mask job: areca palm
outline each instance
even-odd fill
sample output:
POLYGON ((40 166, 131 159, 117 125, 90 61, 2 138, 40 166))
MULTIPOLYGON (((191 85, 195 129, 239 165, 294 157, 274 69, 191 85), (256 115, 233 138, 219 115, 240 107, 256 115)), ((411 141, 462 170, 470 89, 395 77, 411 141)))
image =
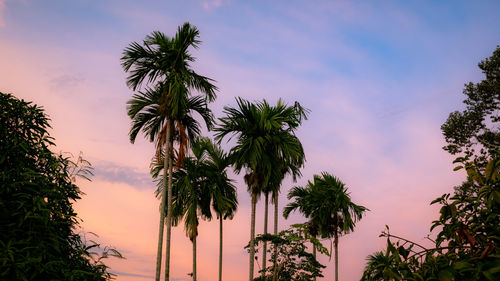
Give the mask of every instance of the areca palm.
POLYGON ((199 31, 188 23, 179 27, 175 36, 171 38, 160 32, 156 31, 146 37, 142 45, 136 42, 131 43, 124 51, 121 60, 123 69, 130 74, 127 78, 127 85, 135 91, 146 85, 146 90, 135 95, 129 103, 128 113, 133 122, 130 134, 130 139, 133 144, 139 131, 143 131, 151 141, 156 141, 158 156, 163 148, 167 157, 164 157, 164 177, 168 180, 163 181, 167 188, 163 188, 160 219, 156 271, 156 281, 160 279, 163 233, 165 218, 164 207, 167 206, 167 229, 165 269, 165 279, 169 281, 172 181, 173 157, 172 153, 173 142, 176 138, 180 144, 177 166, 179 166, 187 148, 187 137, 199 134, 199 127, 193 117, 187 117, 194 102, 199 105, 205 105, 205 109, 199 109, 207 125, 211 125, 211 114, 206 108, 206 101, 213 101, 216 96, 216 87, 212 84, 213 80, 195 73, 189 64, 196 59, 188 52, 189 47, 198 48, 199 44, 199 31), (192 99, 190 93, 194 90, 200 92, 204 97, 192 99))
POLYGON ((394 272, 394 268, 397 267, 393 258, 389 254, 389 250, 385 255, 382 251, 378 251, 373 254, 368 256, 367 261, 361 281, 371 281, 394 280, 402 280, 401 276, 396 272, 394 272))
POLYGON ((291 211, 298 210, 310 219, 311 223, 318 226, 319 232, 323 237, 334 238, 335 260, 335 280, 338 280, 338 241, 339 235, 347 234, 353 231, 356 223, 361 219, 364 212, 368 210, 367 208, 352 202, 346 187, 344 183, 337 178, 325 172, 320 175, 315 175, 313 182, 309 181, 306 187, 296 187, 291 190, 288 196, 290 200, 294 197, 295 201, 285 206, 284 215, 287 218, 291 211))
POLYGON ((186 158, 183 168, 174 173, 172 216, 174 225, 178 224, 180 219, 184 218, 184 227, 186 232, 186 236, 192 241, 193 247, 193 281, 197 279, 196 261, 198 228, 199 222, 199 214, 204 219, 210 220, 212 216, 210 208, 211 199, 213 195, 213 188, 211 188, 210 178, 212 174, 208 165, 205 154, 200 143, 197 142, 193 144, 192 149, 194 156, 186 158))
MULTIPOLYGON (((276 106, 271 106, 265 101, 252 103, 237 97, 238 108, 225 107, 224 112, 226 116, 219 119, 221 123, 216 129, 216 139, 220 142, 225 136, 237 137, 236 145, 231 149, 230 153, 236 173, 245 168, 246 173, 244 178, 251 196, 252 209, 251 214, 249 280, 253 280, 255 245, 255 211, 256 203, 262 191, 267 189, 273 181, 273 175, 279 174, 282 170, 282 165, 276 165, 277 160, 285 166, 293 165, 298 167, 302 166, 305 160, 302 145, 293 132, 306 116, 306 111, 297 103, 293 106, 288 106, 279 100, 276 106)), ((292 175, 296 178, 298 170, 294 169, 292 175)))
POLYGON ((230 159, 227 154, 222 149, 207 138, 203 138, 199 140, 202 142, 207 154, 207 161, 211 175, 210 178, 210 183, 212 187, 212 206, 219 220, 220 245, 219 250, 219 281, 222 281, 222 266, 223 244, 223 220, 233 218, 237 209, 238 202, 237 199, 236 187, 233 185, 233 181, 227 176, 227 169, 231 164, 230 159))

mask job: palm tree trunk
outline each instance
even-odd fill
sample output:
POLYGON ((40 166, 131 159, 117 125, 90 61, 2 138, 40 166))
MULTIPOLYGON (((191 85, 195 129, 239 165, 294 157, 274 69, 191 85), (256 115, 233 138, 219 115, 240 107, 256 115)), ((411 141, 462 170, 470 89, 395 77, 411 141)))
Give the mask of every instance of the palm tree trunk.
MULTIPOLYGON (((265 280, 266 271, 267 253, 267 241, 264 241, 263 247, 262 260, 262 271, 263 269, 262 276, 262 280, 265 280)), ((268 233, 267 229, 268 225, 268 201, 269 193, 266 192, 265 195, 265 205, 264 224, 264 234, 266 234, 268 233)))
POLYGON ((158 281, 160 280, 161 268, 162 251, 163 245, 163 237, 165 218, 165 207, 167 199, 167 181, 168 159, 167 157, 169 149, 169 144, 168 140, 170 136, 169 121, 167 119, 167 139, 164 158, 164 165, 163 169, 164 173, 162 195, 161 197, 162 199, 160 207, 160 217, 159 230, 158 245, 157 252, 156 267, 156 271, 155 280, 158 281))
POLYGON ((335 230, 334 236, 334 240, 335 258, 335 281, 338 281, 338 232, 339 231, 335 230))
POLYGON ((193 243, 193 281, 196 281, 197 276, 196 275, 196 243, 197 237, 195 236, 192 243, 193 243))
POLYGON ((251 211, 251 226, 250 235, 251 233, 250 242, 250 248, 249 267, 249 281, 253 281, 254 267, 255 247, 255 219, 256 207, 257 195, 253 193, 252 192, 251 199, 252 208, 251 211))
MULTIPOLYGON (((317 254, 316 251, 316 247, 313 243, 313 256, 315 260, 317 260, 316 258, 317 254)), ((316 281, 316 277, 314 277, 314 281, 316 281)), ((316 238, 315 236, 314 238, 316 238)))
POLYGON ((221 214, 220 217, 220 239, 219 256, 219 281, 222 281, 222 265, 223 247, 223 218, 221 214))
MULTIPOLYGON (((278 193, 276 192, 274 193, 273 193, 275 209, 274 216, 274 234, 275 236, 278 235, 278 193)), ((273 268, 274 272, 273 276, 277 275, 277 258, 278 250, 276 246, 274 248, 274 263, 273 268)))
POLYGON ((172 179, 173 161, 171 153, 172 145, 172 140, 171 136, 172 124, 169 119, 167 126, 167 144, 168 142, 167 149, 168 147, 167 153, 165 157, 168 157, 169 164, 168 167, 168 182, 167 205, 167 224, 166 245, 165 271, 165 281, 169 281, 170 257, 171 232, 172 202, 172 179))

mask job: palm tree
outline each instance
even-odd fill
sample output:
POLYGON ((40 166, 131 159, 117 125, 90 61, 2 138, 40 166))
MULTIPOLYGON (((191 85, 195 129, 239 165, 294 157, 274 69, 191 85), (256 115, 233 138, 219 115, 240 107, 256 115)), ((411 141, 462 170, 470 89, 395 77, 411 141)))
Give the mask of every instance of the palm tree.
POLYGON ((227 168, 231 165, 229 157, 222 149, 222 148, 211 141, 207 138, 200 138, 200 142, 202 142, 207 155, 207 162, 211 174, 209 178, 212 189, 212 206, 220 223, 219 231, 220 235, 219 260, 219 281, 223 280, 222 279, 223 240, 223 220, 233 218, 237 209, 238 202, 237 197, 236 188, 233 184, 233 180, 230 179, 227 174, 227 168))
POLYGON ((361 219, 364 212, 368 210, 367 208, 353 203, 346 188, 344 183, 337 178, 323 171, 322 176, 315 175, 313 182, 309 181, 306 187, 295 187, 289 192, 288 199, 296 199, 287 205, 284 210, 284 216, 287 217, 293 210, 299 210, 305 217, 310 219, 311 224, 319 229, 319 233, 325 238, 334 238, 335 260, 335 280, 338 281, 338 240, 339 236, 354 231, 355 223, 361 219))
MULTIPOLYGON (((124 51, 121 60, 123 69, 131 74, 127 77, 127 85, 135 91, 146 85, 150 85, 145 92, 139 92, 129 102, 128 113, 133 122, 130 134, 130 139, 133 144, 139 131, 143 131, 152 141, 156 141, 157 151, 161 151, 163 146, 167 157, 164 157, 164 177, 168 180, 163 181, 167 188, 163 188, 160 219, 156 271, 156 281, 160 280, 162 246, 165 217, 164 209, 167 205, 167 229, 165 269, 165 279, 169 281, 171 230, 171 209, 172 195, 173 143, 176 133, 179 144, 177 167, 182 163, 182 159, 187 148, 187 129, 180 120, 193 124, 194 119, 188 122, 185 117, 189 111, 189 103, 193 101, 190 97, 191 90, 195 90, 204 95, 204 101, 212 101, 217 97, 215 93, 217 89, 213 84, 211 79, 197 74, 192 70, 190 65, 195 59, 188 51, 189 47, 197 48, 200 43, 198 29, 188 23, 179 27, 175 36, 171 38, 160 32, 156 31, 146 37, 142 45, 135 42, 131 43, 124 51)), ((211 114, 204 116, 205 122, 211 118, 211 114)), ((199 129, 190 132, 196 133, 199 129)), ((206 124, 210 127, 210 121, 206 124)))
MULTIPOLYGON (((244 167, 246 171, 244 179, 248 186, 248 190, 251 195, 251 205, 252 203, 250 238, 249 280, 253 280, 255 248, 255 209, 257 200, 261 193, 273 180, 273 175, 279 174, 281 165, 276 165, 277 158, 285 166, 302 166, 305 160, 302 145, 293 132, 307 115, 304 109, 297 103, 293 106, 288 106, 279 100, 276 106, 270 106, 265 100, 254 104, 237 97, 238 108, 225 107, 224 112, 227 117, 219 118, 221 125, 215 129, 216 133, 216 140, 220 141, 226 136, 232 137, 237 136, 237 142, 230 152, 231 158, 236 172, 240 172, 244 167)), ((292 174, 295 178, 298 174, 292 174)))
POLYGON ((367 257, 367 261, 361 281, 372 281, 395 280, 401 280, 402 276, 396 271, 393 269, 398 266, 394 264, 398 262, 396 261, 388 254, 391 252, 387 251, 385 254, 380 251, 378 251, 373 254, 367 257))
POLYGON ((338 281, 338 245, 339 235, 347 234, 353 231, 356 223, 358 221, 362 218, 363 213, 368 210, 366 207, 354 204, 351 200, 344 183, 337 178, 325 172, 323 172, 320 177, 315 175, 315 185, 318 185, 320 193, 319 196, 323 197, 323 204, 319 206, 316 211, 318 212, 320 231, 323 237, 334 237, 335 263, 335 280, 338 281))
POLYGON ((179 219, 184 218, 184 227, 186 232, 186 236, 192 241, 193 249, 193 281, 197 279, 196 261, 198 228, 199 222, 199 214, 203 219, 210 220, 212 217, 210 206, 213 190, 210 186, 210 178, 211 174, 208 166, 206 162, 206 157, 201 148, 200 143, 194 143, 192 146, 194 157, 187 157, 182 168, 174 173, 172 216, 174 225, 178 225, 179 219))

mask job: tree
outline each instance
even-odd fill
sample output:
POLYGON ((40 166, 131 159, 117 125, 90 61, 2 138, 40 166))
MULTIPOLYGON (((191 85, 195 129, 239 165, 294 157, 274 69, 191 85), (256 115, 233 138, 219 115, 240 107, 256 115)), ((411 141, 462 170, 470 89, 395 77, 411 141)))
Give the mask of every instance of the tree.
MULTIPOLYGON (((165 216, 163 211, 167 205, 166 219, 167 223, 165 273, 165 279, 169 280, 170 263, 171 209, 173 157, 173 143, 176 132, 179 145, 177 168, 181 163, 187 147, 187 138, 186 127, 179 120, 185 120, 190 110, 189 103, 194 101, 190 97, 191 91, 196 90, 204 95, 204 102, 215 100, 217 88, 212 84, 213 80, 198 74, 191 69, 190 63, 196 60, 188 51, 189 47, 198 48, 200 42, 198 29, 188 23, 179 27, 175 36, 171 38, 160 32, 156 31, 146 37, 142 45, 135 42, 131 43, 124 51, 121 60, 123 69, 131 74, 127 77, 127 85, 134 91, 138 89, 144 84, 153 85, 144 92, 137 93, 128 104, 128 114, 132 120, 132 127, 130 133, 130 139, 133 144, 137 135, 141 130, 149 137, 150 141, 155 141, 159 156, 163 146, 165 146, 164 173, 166 187, 162 196, 156 268, 156 281, 160 278, 163 235, 165 216)), ((211 124, 211 114, 205 109, 206 115, 202 115, 209 129, 211 124)), ((196 128, 196 120, 191 118, 190 123, 196 128)), ((199 129, 192 132, 199 133, 199 129)))
POLYGON ((306 251, 306 243, 310 243, 316 246, 319 251, 324 254, 329 255, 327 250, 318 239, 310 235, 307 224, 294 224, 289 229, 281 231, 278 235, 264 234, 256 236, 256 242, 261 243, 265 241, 271 242, 271 246, 270 253, 276 249, 278 255, 271 255, 272 265, 262 270, 264 274, 254 279, 262 281, 266 280, 281 281, 309 281, 319 277, 323 277, 321 270, 326 267, 319 263, 314 255, 306 251))
POLYGON ((210 173, 209 179, 212 186, 212 206, 219 220, 220 226, 219 231, 220 235, 219 244, 220 242, 219 253, 219 281, 223 280, 222 279, 223 242, 223 219, 232 219, 237 209, 238 202, 237 199, 236 187, 233 185, 233 181, 227 176, 227 169, 230 165, 230 159, 226 153, 222 149, 222 148, 211 141, 207 138, 200 138, 200 139, 207 154, 207 163, 210 169, 207 169, 210 173))
POLYGON ((463 91, 466 98, 463 102, 466 106, 465 110, 452 112, 441 128, 448 145, 442 148, 453 155, 457 155, 461 153, 466 156, 476 155, 476 161, 482 160, 484 166, 486 157, 497 149, 500 144, 500 117, 499 113, 500 103, 500 46, 497 47, 492 56, 480 62, 478 66, 487 78, 478 83, 469 82, 463 91))
POLYGON ((323 204, 317 208, 320 231, 324 237, 334 237, 335 263, 335 280, 338 281, 338 244, 339 236, 353 232, 356 222, 360 220, 364 212, 369 210, 365 207, 352 202, 344 183, 337 178, 323 171, 320 178, 318 175, 314 182, 319 186, 320 195, 323 199, 323 204))
POLYGON ((10 94, 0 93, 0 262, 1 266, 0 279, 5 280, 109 280, 112 276, 107 270, 107 266, 102 262, 105 257, 112 256, 121 257, 120 253, 111 248, 105 248, 101 255, 92 253, 91 249, 97 249, 100 244, 83 242, 79 234, 73 231, 79 226, 76 215, 71 204, 80 198, 82 193, 75 183, 76 177, 87 178, 92 175, 91 164, 79 157, 75 162, 68 157, 54 154, 50 149, 54 144, 54 139, 48 134, 49 120, 41 107, 17 98, 10 94))
POLYGON ((304 161, 302 145, 293 132, 301 123, 306 114, 297 102, 294 106, 288 106, 279 100, 276 106, 270 106, 265 100, 254 104, 237 97, 238 108, 224 107, 225 117, 219 118, 220 126, 216 128, 216 140, 220 141, 226 136, 237 137, 237 144, 229 151, 236 173, 245 168, 247 172, 244 178, 248 186, 248 190, 251 195, 252 208, 251 215, 249 275, 249 280, 253 280, 255 246, 254 248, 255 226, 255 206, 261 192, 268 186, 273 176, 281 171, 281 165, 275 165, 277 159, 286 166, 302 166, 304 161))
POLYGON ((500 159, 499 119, 498 114, 500 108, 499 97, 500 93, 500 47, 497 47, 492 56, 478 64, 487 78, 477 84, 469 83, 464 87, 466 110, 452 112, 442 127, 443 134, 448 144, 444 149, 458 158, 453 162, 459 164, 454 170, 466 169, 467 179, 460 185, 455 187, 453 194, 447 193, 431 202, 431 204, 441 204, 439 219, 432 222, 431 232, 435 229, 440 230, 434 239, 429 238, 433 243, 432 247, 425 247, 407 239, 390 233, 388 228, 380 235, 387 238, 387 249, 383 255, 390 262, 370 260, 363 276, 363 280, 497 280, 500 269, 500 159), (386 278, 382 279, 379 274, 374 274, 377 268, 384 268, 384 272, 391 272, 391 279, 386 278))
POLYGON ((311 224, 319 227, 319 233, 324 237, 334 237, 335 263, 335 280, 338 280, 338 242, 339 236, 354 231, 355 223, 361 219, 364 212, 368 210, 367 208, 352 202, 344 183, 337 178, 325 172, 320 175, 315 175, 313 182, 308 182, 307 187, 296 187, 291 190, 288 196, 290 200, 294 197, 295 201, 285 206, 284 215, 287 218, 291 211, 298 210, 310 219, 311 224))
MULTIPOLYGON (((174 173, 173 198, 173 217, 174 225, 177 225, 180 219, 185 218, 185 226, 188 237, 195 243, 195 239, 197 234, 197 221, 195 209, 198 207, 198 212, 205 219, 211 219, 212 215, 210 209, 211 204, 220 222, 220 242, 219 265, 219 278, 221 278, 222 270, 222 223, 223 219, 232 218, 237 208, 236 187, 232 184, 232 180, 228 178, 226 170, 230 163, 226 153, 209 139, 205 137, 199 137, 192 144, 193 157, 186 158, 184 167, 174 173), (191 205, 191 209, 187 208, 191 205)), ((158 178, 163 166, 153 162, 151 173, 154 178, 158 178)), ((163 185, 163 179, 157 180, 157 188, 156 192, 157 198, 162 193, 163 185)), ((193 270, 194 278, 196 278, 196 270, 193 270)), ((195 250, 193 257, 195 257, 196 252, 195 250)))
POLYGON ((197 280, 196 261, 197 242, 199 220, 197 216, 201 215, 203 219, 211 220, 212 216, 210 208, 210 204, 213 196, 213 189, 210 179, 211 173, 206 161, 206 155, 203 150, 203 144, 199 142, 194 142, 192 148, 194 157, 190 157, 186 158, 183 168, 174 173, 173 184, 173 200, 172 211, 173 224, 177 226, 179 219, 184 218, 184 227, 188 238, 192 241, 193 247, 193 281, 197 280))

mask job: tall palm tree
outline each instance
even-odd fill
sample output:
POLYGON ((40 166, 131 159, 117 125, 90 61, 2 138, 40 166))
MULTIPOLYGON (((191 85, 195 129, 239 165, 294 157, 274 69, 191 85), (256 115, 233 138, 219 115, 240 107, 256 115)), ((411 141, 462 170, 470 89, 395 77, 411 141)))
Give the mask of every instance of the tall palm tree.
POLYGON ((219 248, 219 281, 223 280, 222 279, 223 242, 223 220, 233 218, 237 209, 238 202, 236 188, 233 183, 233 180, 230 179, 227 174, 227 169, 231 164, 230 159, 220 146, 214 143, 209 138, 200 138, 199 142, 203 143, 203 147, 207 154, 207 162, 210 174, 209 180, 212 187, 212 206, 219 220, 219 231, 220 235, 219 248))
POLYGON ((178 224, 179 219, 183 218, 186 235, 192 242, 193 248, 193 281, 197 281, 197 268, 196 264, 197 242, 199 219, 199 214, 203 219, 210 220, 212 217, 210 206, 213 190, 210 186, 210 176, 212 175, 206 162, 206 157, 203 152, 199 143, 194 143, 192 147, 194 157, 187 157, 182 168, 174 173, 172 217, 174 226, 178 224))
POLYGON ((324 172, 319 176, 315 176, 314 185, 317 185, 320 192, 318 196, 323 199, 323 204, 319 206, 316 210, 318 213, 320 231, 323 237, 334 238, 335 262, 335 280, 338 281, 338 244, 339 236, 353 232, 356 222, 360 220, 364 212, 369 210, 366 207, 353 203, 345 185, 340 179, 325 172, 324 172))
POLYGON ((169 281, 170 263, 172 180, 173 159, 172 150, 176 127, 180 143, 177 167, 182 163, 182 159, 187 148, 187 130, 180 121, 184 119, 189 110, 190 94, 193 89, 204 95, 204 100, 209 102, 215 100, 217 88, 212 84, 213 80, 195 73, 189 64, 196 60, 188 51, 189 47, 198 48, 200 42, 198 29, 188 23, 179 27, 174 37, 170 38, 157 30, 146 37, 142 45, 133 41, 124 51, 121 60, 122 67, 125 71, 130 73, 126 80, 128 87, 135 91, 144 86, 150 85, 145 92, 138 92, 129 103, 128 115, 134 120, 130 134, 130 139, 133 144, 139 131, 143 131, 152 141, 156 141, 157 151, 161 151, 165 145, 164 170, 165 184, 167 188, 163 188, 159 229, 156 271, 156 281, 160 279, 163 232, 165 219, 164 206, 167 205, 167 228, 165 270, 165 279, 169 281), (155 106, 148 103, 153 97, 155 106))
MULTIPOLYGON (((230 152, 231 157, 236 173, 245 168, 246 173, 244 178, 251 196, 252 209, 251 214, 249 276, 249 280, 253 280, 255 248, 255 211, 256 203, 262 191, 272 182, 273 176, 280 172, 281 165, 275 165, 277 159, 286 165, 302 166, 305 160, 302 145, 293 132, 299 126, 307 114, 297 102, 294 106, 288 106, 279 100, 276 106, 271 106, 265 101, 252 103, 237 97, 238 108, 224 107, 225 117, 219 118, 220 126, 215 129, 216 133, 215 138, 220 142, 225 136, 237 137, 237 142, 230 152)), ((295 178, 298 174, 292 174, 295 178)))

